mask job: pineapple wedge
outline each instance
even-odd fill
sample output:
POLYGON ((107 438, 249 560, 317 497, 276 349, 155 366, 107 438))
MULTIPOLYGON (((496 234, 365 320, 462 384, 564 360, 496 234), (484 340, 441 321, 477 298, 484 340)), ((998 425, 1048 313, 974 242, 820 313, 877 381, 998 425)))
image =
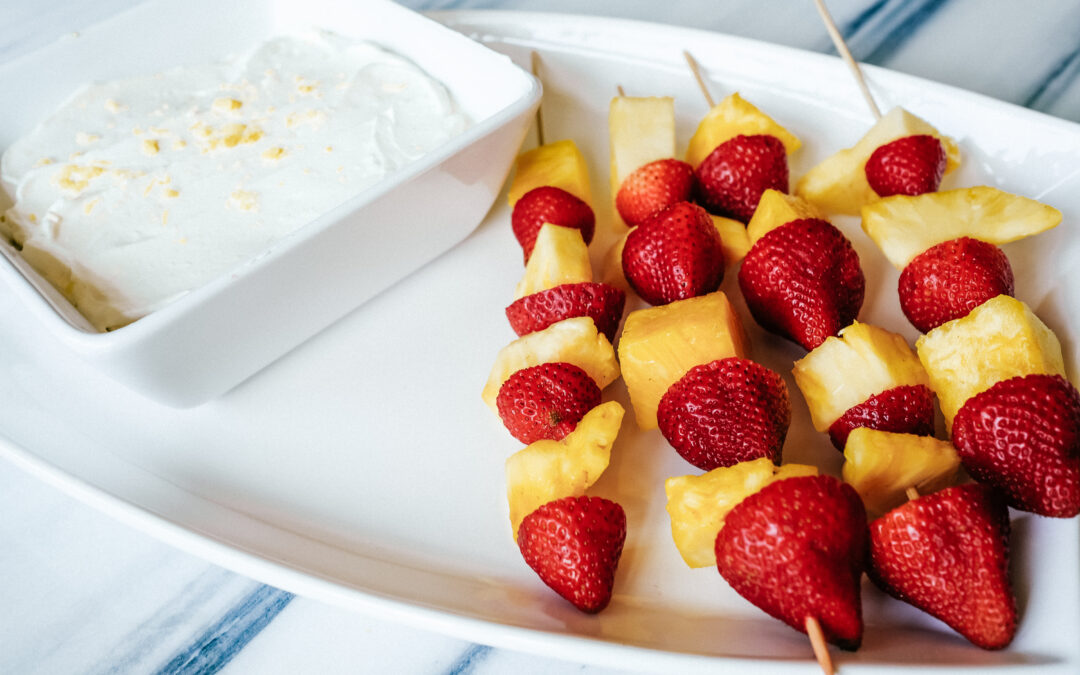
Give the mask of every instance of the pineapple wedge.
POLYGON ((701 121, 689 142, 685 161, 695 168, 719 145, 738 135, 773 135, 781 141, 789 155, 799 149, 801 141, 791 133, 742 97, 737 93, 733 93, 712 108, 701 121))
POLYGON ((614 350, 605 336, 597 331, 595 324, 590 317, 575 317, 558 322, 545 329, 520 337, 503 348, 498 355, 482 392, 483 401, 497 414, 496 398, 503 383, 515 372, 521 369, 548 362, 567 362, 578 366, 587 372, 602 390, 619 377, 619 367, 614 350))
POLYGON ((930 385, 930 380, 921 362, 902 336, 872 325, 856 322, 840 331, 840 337, 831 337, 794 364, 793 376, 808 405, 814 427, 824 433, 848 410, 873 396, 895 387, 913 385, 930 385))
POLYGON ((1028 374, 1053 374, 1066 376, 1061 347, 1057 337, 1023 302, 1006 295, 999 295, 977 307, 964 317, 945 323, 918 339, 915 347, 929 377, 931 387, 937 395, 947 426, 951 429, 953 417, 967 400, 1003 380, 1028 374))
POLYGON ((745 228, 749 245, 754 244, 769 231, 795 220, 812 218, 825 219, 820 210, 809 202, 799 197, 783 193, 773 189, 767 189, 763 194, 751 219, 745 228))
POLYGON ((668 304, 634 311, 627 316, 619 343, 619 360, 638 426, 642 431, 658 427, 656 412, 660 400, 669 387, 693 367, 727 357, 746 358, 748 343, 741 323, 725 293, 717 292, 668 304))
POLYGON ((748 235, 746 225, 736 220, 710 214, 713 224, 721 238, 721 245, 725 266, 733 266, 743 259, 749 251, 752 243, 748 235))
POLYGON ((887 432, 862 427, 852 430, 844 450, 845 462, 842 469, 843 480, 851 485, 858 492, 871 516, 881 515, 907 501, 906 490, 912 486, 921 494, 930 494, 954 483, 960 464, 959 456, 951 443, 931 437, 887 432))
POLYGON ((525 271, 515 290, 515 300, 562 284, 591 282, 593 278, 588 249, 579 229, 564 227, 548 223, 540 228, 533 251, 526 265, 525 271))
MULTIPOLYGON (((676 148, 675 119, 673 99, 669 97, 635 97, 617 96, 612 99, 609 109, 610 159, 610 187, 613 201, 626 177, 635 170, 653 161, 674 157, 676 148)), ((625 228, 625 223, 615 208, 614 215, 617 222, 625 228)))
POLYGON ((941 134, 927 122, 901 108, 897 107, 878 120, 853 147, 841 150, 808 171, 797 184, 795 193, 827 212, 851 215, 858 215, 863 206, 881 199, 868 183, 865 173, 866 162, 877 148, 900 138, 915 135, 932 135, 941 141, 947 157, 946 175, 959 166, 960 154, 959 147, 954 140, 941 134))
POLYGON ((508 197, 511 208, 525 194, 538 187, 553 186, 564 190, 591 204, 592 202, 588 168, 581 152, 572 140, 563 140, 539 146, 517 156, 515 175, 510 187, 508 197))
POLYGON ((731 466, 718 468, 702 475, 688 475, 669 478, 665 482, 667 509, 671 520, 672 536, 676 546, 687 565, 692 568, 716 565, 715 541, 727 515, 740 501, 774 481, 792 477, 818 475, 817 467, 797 464, 789 464, 777 467, 767 458, 759 458, 731 466))
POLYGON ((582 496, 587 488, 594 484, 609 464, 611 449, 618 434, 625 411, 618 402, 610 401, 594 407, 580 420, 574 430, 560 441, 544 440, 536 441, 510 457, 506 462, 507 490, 511 523, 515 542, 521 521, 537 508, 550 501, 572 496, 582 496))
POLYGON ((601 277, 601 282, 630 293, 631 289, 626 279, 622 269, 622 253, 628 233, 618 238, 605 255, 602 263, 603 267, 601 277))
POLYGON ((978 186, 914 196, 898 195, 879 200, 862 208, 862 228, 896 268, 901 270, 917 256, 937 244, 962 237, 968 237, 999 245, 1051 229, 1061 223, 1062 215, 1057 209, 1034 200, 1005 192, 989 186, 978 186))

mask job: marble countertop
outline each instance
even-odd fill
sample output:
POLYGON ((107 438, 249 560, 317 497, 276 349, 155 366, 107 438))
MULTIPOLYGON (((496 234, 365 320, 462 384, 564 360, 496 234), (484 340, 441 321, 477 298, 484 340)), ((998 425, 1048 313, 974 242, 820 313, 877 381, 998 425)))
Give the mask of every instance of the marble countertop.
MULTIPOLYGON (((586 673, 593 675, 614 671, 478 645, 346 611, 293 595, 215 566, 118 523, 5 462, 0 462, 0 669, 2 673, 222 672, 227 673, 586 673)), ((1076 122, 1080 118, 1080 0, 1041 0, 1036 4, 1004 0, 831 0, 829 7, 859 60, 969 89, 1076 122)), ((571 12, 627 17, 703 28, 828 53, 832 48, 810 0, 687 0, 676 3, 618 0, 581 3, 571 0, 409 0, 403 4, 420 10, 489 9, 571 12)), ((50 1, 0 0, 0 62, 9 60, 133 4, 135 0, 50 1)))

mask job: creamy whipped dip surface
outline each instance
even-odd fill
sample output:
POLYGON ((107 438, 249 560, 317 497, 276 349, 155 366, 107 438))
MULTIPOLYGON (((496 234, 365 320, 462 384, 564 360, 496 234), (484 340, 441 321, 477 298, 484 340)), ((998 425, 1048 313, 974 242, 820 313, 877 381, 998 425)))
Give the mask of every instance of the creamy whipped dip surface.
POLYGON ((5 151, 0 166, 4 187, 16 202, 0 223, 0 232, 22 248, 22 256, 66 296, 99 331, 113 329, 140 318, 266 251, 273 243, 462 132, 467 124, 442 85, 411 63, 374 45, 319 31, 310 35, 275 37, 245 56, 215 64, 178 68, 159 74, 84 86, 46 121, 5 151))

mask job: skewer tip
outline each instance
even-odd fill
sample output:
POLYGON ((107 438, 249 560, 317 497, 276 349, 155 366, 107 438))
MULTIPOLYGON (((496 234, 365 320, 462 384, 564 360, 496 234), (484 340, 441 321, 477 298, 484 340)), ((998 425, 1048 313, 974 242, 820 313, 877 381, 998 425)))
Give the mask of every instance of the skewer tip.
MULTIPOLYGON (((542 112, 542 102, 537 106, 535 116, 538 145, 543 146, 545 143, 542 112)), ((539 74, 540 62, 540 58, 538 52, 534 50, 530 52, 530 68, 534 77, 541 79, 539 74)))
POLYGON ((683 55, 700 89, 710 108, 714 107, 716 104, 701 74, 699 66, 696 60, 688 50, 684 50, 683 55))
POLYGON ((882 117, 880 110, 870 91, 860 68, 851 53, 825 4, 824 0, 814 0, 815 6, 838 53, 849 68, 871 112, 876 120, 882 117))
POLYGON ((820 623, 815 616, 807 616, 805 620, 805 628, 810 640, 815 657, 825 675, 835 675, 835 670, 828 651, 827 644, 820 623))

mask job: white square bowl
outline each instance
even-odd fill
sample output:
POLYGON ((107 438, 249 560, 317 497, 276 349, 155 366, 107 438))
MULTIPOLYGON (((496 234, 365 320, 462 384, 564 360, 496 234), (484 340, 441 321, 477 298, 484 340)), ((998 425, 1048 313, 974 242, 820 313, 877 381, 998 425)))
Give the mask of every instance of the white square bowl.
POLYGON ((499 192, 541 97, 538 81, 504 57, 420 15, 385 0, 305 0, 302 4, 288 0, 153 0, 0 67, 0 91, 15 92, 0 109, 0 150, 9 146, 83 83, 156 72, 185 63, 203 63, 249 49, 271 36, 309 27, 323 28, 348 37, 372 41, 407 58, 444 84, 471 124, 464 133, 318 218, 244 265, 132 324, 108 333, 96 333, 74 307, 27 265, 8 242, 0 242, 0 277, 33 312, 39 323, 26 329, 43 332, 117 380, 152 399, 174 407, 190 407, 219 396, 389 286, 464 239, 482 219, 499 192))

